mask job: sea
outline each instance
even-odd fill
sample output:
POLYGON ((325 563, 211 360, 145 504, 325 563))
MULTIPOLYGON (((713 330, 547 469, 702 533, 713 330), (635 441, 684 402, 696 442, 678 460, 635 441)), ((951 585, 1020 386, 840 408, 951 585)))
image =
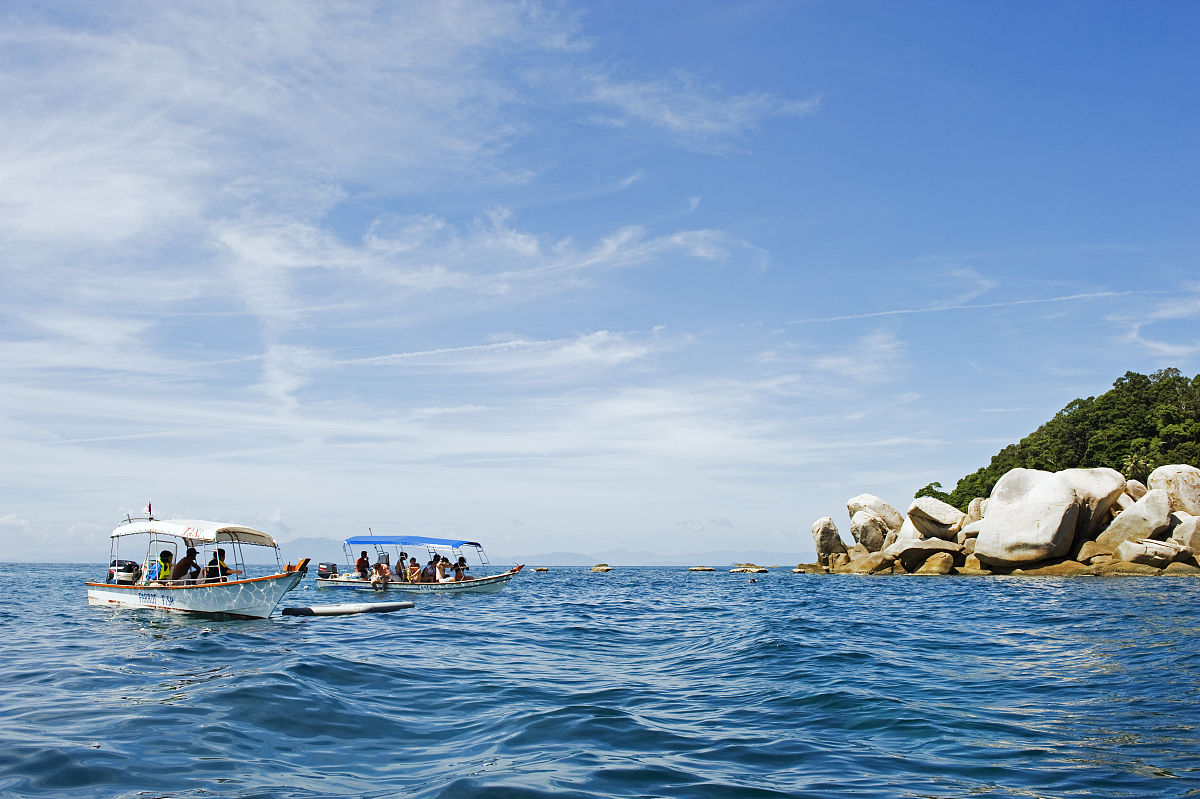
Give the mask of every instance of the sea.
MULTIPOLYGON (((1200 795, 1200 580, 1191 578, 869 577, 794 574, 786 567, 755 575, 662 568, 617 568, 605 574, 578 568, 526 569, 500 594, 416 597, 410 610, 336 617, 273 616, 264 620, 218 619, 88 606, 84 582, 104 574, 102 565, 0 565, 0 797, 49 797, 1179 797, 1200 795)), ((371 600, 351 589, 317 589, 311 574, 280 606, 371 600)))

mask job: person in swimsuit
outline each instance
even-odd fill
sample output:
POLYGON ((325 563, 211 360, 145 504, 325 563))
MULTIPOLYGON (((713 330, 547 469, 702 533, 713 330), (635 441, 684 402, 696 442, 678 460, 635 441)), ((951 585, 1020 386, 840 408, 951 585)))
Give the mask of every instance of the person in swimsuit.
POLYGON ((411 557, 407 567, 407 573, 408 581, 412 583, 419 583, 421 580, 421 568, 415 557, 411 557))

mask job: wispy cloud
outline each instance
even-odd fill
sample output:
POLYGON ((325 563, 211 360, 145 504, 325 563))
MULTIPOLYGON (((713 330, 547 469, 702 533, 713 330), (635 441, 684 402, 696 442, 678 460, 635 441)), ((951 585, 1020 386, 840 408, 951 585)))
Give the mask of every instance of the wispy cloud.
POLYGON ((628 80, 606 73, 597 73, 590 77, 592 89, 587 98, 591 102, 611 109, 611 113, 591 117, 596 123, 623 126, 633 123, 652 126, 686 146, 702 149, 723 149, 770 118, 807 115, 815 112, 820 106, 820 97, 797 100, 782 99, 763 92, 733 94, 714 84, 707 84, 688 74, 677 72, 670 75, 650 80, 628 80))
POLYGON ((1128 290, 1126 291, 1106 291, 1081 293, 1044 298, 1033 298, 985 303, 942 304, 928 307, 895 309, 825 317, 815 317, 788 321, 783 324, 794 325, 841 321, 904 315, 935 313, 951 311, 974 310, 1069 302, 1101 298, 1111 298, 1146 294, 1150 292, 1139 290, 1128 290))

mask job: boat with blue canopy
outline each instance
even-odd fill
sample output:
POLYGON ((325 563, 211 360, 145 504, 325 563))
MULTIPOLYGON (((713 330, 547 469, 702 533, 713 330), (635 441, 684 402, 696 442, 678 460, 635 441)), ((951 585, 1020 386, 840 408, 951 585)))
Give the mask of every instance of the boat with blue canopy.
POLYGON ((373 590, 391 589, 419 593, 492 593, 502 590, 523 568, 524 564, 517 564, 503 571, 492 565, 480 543, 463 539, 450 539, 411 535, 371 535, 348 537, 343 544, 346 555, 345 572, 336 563, 326 562, 318 564, 317 583, 318 588, 343 587, 373 590), (414 559, 417 567, 409 571, 414 559))

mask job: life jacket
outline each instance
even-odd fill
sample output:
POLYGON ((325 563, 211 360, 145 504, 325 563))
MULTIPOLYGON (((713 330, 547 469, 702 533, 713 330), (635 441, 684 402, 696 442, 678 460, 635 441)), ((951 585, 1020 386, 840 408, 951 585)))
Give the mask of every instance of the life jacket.
POLYGON ((221 577, 223 564, 220 564, 215 554, 204 569, 204 580, 214 580, 221 577))
POLYGON ((157 574, 152 576, 152 577, 161 581, 169 580, 171 575, 172 566, 171 562, 163 561, 160 557, 157 561, 155 565, 157 568, 157 574))

